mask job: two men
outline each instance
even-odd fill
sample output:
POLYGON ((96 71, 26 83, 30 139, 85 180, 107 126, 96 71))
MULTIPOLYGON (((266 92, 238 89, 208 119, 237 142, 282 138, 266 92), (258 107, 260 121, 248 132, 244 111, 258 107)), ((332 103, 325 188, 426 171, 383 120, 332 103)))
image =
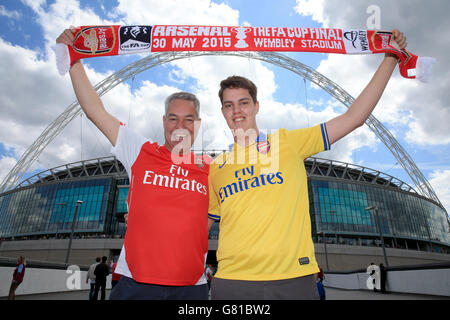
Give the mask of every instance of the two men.
MULTIPOLYGON (((222 82, 219 94, 222 104, 222 113, 235 138, 235 144, 230 152, 218 157, 212 164, 208 183, 209 165, 202 159, 197 159, 189 149, 195 138, 195 124, 200 122, 198 101, 192 94, 180 93, 170 96, 166 101, 166 111, 163 120, 165 143, 162 147, 134 133, 106 111, 101 101, 87 78, 82 65, 79 61, 72 66, 70 73, 74 89, 81 106, 88 117, 105 135, 113 146, 113 152, 126 167, 130 180, 128 229, 116 271, 124 276, 111 294, 111 298, 124 299, 207 299, 207 289, 203 270, 207 249, 207 219, 209 190, 209 228, 214 221, 220 220, 220 233, 218 253, 218 271, 212 283, 213 299, 317 299, 317 290, 313 275, 318 272, 311 235, 306 177, 303 161, 306 157, 330 148, 330 145, 363 124, 374 108, 380 98, 397 62, 395 56, 386 56, 370 83, 345 114, 315 127, 290 131, 282 129, 269 136, 262 136, 255 121, 259 109, 256 86, 250 80, 240 77, 230 77, 222 82), (181 157, 184 161, 180 163, 173 160, 181 157)), ((72 45, 74 38, 72 32, 66 29, 56 42, 72 45)), ((395 30, 396 43, 403 49, 406 45, 404 35, 395 30)))

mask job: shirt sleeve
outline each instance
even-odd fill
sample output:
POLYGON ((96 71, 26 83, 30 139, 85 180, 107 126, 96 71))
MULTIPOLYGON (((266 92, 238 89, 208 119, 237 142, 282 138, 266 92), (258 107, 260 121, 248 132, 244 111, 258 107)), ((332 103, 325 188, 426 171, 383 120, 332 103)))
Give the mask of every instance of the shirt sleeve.
POLYGON ((211 173, 208 178, 209 192, 209 201, 208 218, 209 218, 216 221, 220 221, 220 208, 219 201, 218 201, 216 193, 213 186, 211 182, 211 173))
POLYGON ((130 178, 131 176, 131 168, 138 156, 141 150, 143 144, 150 140, 138 134, 131 129, 124 125, 120 125, 116 145, 112 147, 111 151, 124 166, 130 178))
POLYGON ((330 145, 327 132, 326 126, 325 122, 321 124, 313 127, 299 129, 290 131, 286 131, 288 143, 294 151, 295 153, 304 158, 308 157, 323 151, 330 150, 330 145))

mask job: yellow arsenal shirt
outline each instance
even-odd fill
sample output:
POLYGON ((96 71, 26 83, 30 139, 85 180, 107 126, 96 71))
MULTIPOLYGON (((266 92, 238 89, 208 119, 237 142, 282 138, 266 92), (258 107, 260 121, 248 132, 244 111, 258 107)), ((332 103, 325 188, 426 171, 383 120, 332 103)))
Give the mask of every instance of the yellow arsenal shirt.
POLYGON ((314 127, 289 131, 281 129, 265 137, 258 137, 257 142, 245 148, 235 143, 231 151, 218 156, 210 166, 209 185, 209 217, 220 221, 220 229, 217 254, 218 270, 215 276, 219 278, 242 280, 256 280, 265 281, 286 279, 309 275, 319 271, 315 257, 312 239, 306 171, 304 167, 304 159, 312 155, 330 148, 325 123, 314 127))

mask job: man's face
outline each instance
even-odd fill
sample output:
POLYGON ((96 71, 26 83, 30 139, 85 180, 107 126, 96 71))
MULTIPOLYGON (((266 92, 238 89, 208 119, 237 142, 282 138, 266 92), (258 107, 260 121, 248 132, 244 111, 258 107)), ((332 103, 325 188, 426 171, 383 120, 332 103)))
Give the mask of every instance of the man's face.
POLYGON ((239 88, 224 89, 223 96, 222 113, 229 127, 234 133, 234 135, 238 135, 241 128, 244 133, 251 129, 257 132, 256 115, 259 110, 259 102, 254 103, 252 98, 247 89, 239 88))
POLYGON ((195 140, 197 132, 200 126, 201 119, 196 115, 194 102, 180 99, 176 99, 171 101, 168 108, 167 113, 163 118, 163 122, 165 141, 165 145, 168 150, 172 152, 175 149, 178 154, 182 150, 189 150, 195 140))

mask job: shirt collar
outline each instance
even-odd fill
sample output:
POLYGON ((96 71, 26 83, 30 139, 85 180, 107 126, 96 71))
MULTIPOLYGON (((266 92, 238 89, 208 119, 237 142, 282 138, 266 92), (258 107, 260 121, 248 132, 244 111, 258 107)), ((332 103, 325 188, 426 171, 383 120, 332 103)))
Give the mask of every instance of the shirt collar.
MULTIPOLYGON (((261 132, 260 133, 257 138, 256 141, 257 143, 265 141, 269 138, 268 137, 265 133, 261 132)), ((230 144, 228 148, 229 150, 229 152, 231 152, 233 148, 236 143, 231 143, 233 144, 230 144)))

